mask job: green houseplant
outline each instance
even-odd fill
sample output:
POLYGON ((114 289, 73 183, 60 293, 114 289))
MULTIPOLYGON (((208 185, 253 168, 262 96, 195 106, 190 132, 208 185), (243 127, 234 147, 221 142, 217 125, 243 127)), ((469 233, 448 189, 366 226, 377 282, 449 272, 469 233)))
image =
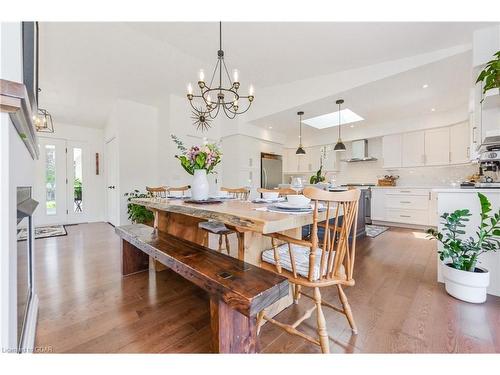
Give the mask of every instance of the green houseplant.
POLYGON ((316 173, 316 174, 311 176, 310 179, 310 184, 316 184, 322 182, 323 182, 327 179, 326 178, 323 174, 322 176, 322 171, 323 165, 321 164, 319 169, 316 173))
POLYGON ((476 81, 476 84, 480 82, 484 82, 483 91, 483 95, 489 90, 497 88, 500 88, 500 50, 493 55, 495 57, 492 61, 487 62, 485 67, 480 73, 476 81))
POLYGON ((445 213, 441 216, 442 222, 442 231, 432 228, 427 231, 431 239, 435 239, 443 246, 438 252, 441 261, 446 262, 443 271, 447 292, 457 298, 470 302, 483 302, 486 298, 486 288, 489 283, 489 274, 487 270, 477 267, 478 257, 482 254, 496 251, 500 249, 500 209, 496 212, 492 212, 491 203, 485 195, 478 193, 480 205, 480 222, 474 236, 467 235, 466 224, 472 215, 469 209, 460 209, 450 213, 445 213))
POLYGON ((132 203, 131 200, 135 198, 150 198, 152 194, 148 193, 142 193, 136 189, 128 193, 125 193, 124 196, 127 197, 127 207, 128 219, 134 223, 141 223, 151 225, 154 220, 153 212, 149 211, 146 207, 132 203))

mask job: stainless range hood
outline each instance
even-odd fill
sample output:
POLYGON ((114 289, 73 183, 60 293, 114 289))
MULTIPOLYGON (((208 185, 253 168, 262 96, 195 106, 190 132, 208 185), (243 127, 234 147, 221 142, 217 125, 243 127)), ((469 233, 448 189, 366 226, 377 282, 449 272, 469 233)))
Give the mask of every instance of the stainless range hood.
POLYGON ((371 161, 375 161, 378 159, 368 155, 368 140, 364 139, 360 140, 352 141, 351 146, 351 158, 346 160, 346 162, 352 162, 371 161))

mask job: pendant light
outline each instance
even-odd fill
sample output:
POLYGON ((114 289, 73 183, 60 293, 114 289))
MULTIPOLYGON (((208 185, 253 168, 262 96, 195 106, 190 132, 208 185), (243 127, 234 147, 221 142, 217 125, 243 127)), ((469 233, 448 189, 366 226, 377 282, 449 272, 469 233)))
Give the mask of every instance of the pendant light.
POLYGON ((341 139, 341 104, 345 103, 343 99, 340 99, 336 101, 336 104, 338 104, 338 112, 339 116, 338 127, 338 139, 336 144, 334 147, 334 151, 345 151, 346 149, 345 145, 344 144, 341 139))
POLYGON ((305 113, 302 111, 297 112, 297 114, 298 116, 299 114, 299 146, 297 150, 296 151, 296 155, 305 155, 306 153, 303 147, 302 146, 302 131, 301 133, 302 125, 302 115, 305 113))

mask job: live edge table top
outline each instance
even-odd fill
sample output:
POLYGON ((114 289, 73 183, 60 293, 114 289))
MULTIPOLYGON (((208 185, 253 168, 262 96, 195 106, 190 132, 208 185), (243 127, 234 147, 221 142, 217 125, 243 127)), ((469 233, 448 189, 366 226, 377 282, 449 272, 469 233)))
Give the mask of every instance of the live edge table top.
MULTIPOLYGON (((221 203, 207 204, 199 204, 187 203, 179 199, 157 198, 137 198, 132 200, 132 203, 144 206, 152 210, 162 211, 181 214, 208 220, 215 220, 234 227, 244 230, 252 231, 265 234, 279 232, 302 227, 313 223, 313 213, 297 214, 291 214, 256 210, 256 208, 263 207, 267 205, 238 200, 226 200, 221 203)), ((320 212, 317 217, 321 221, 326 219, 326 212, 320 212)))

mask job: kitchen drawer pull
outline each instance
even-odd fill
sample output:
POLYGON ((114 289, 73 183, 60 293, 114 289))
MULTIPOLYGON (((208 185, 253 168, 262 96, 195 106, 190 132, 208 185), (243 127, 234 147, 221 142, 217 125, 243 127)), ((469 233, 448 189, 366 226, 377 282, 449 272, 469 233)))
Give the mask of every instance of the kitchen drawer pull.
POLYGON ((401 193, 411 193, 411 191, 407 190, 400 190, 401 193))
POLYGON ((400 203, 406 204, 410 204, 413 202, 407 201, 400 201, 400 203))
POLYGON ((411 218, 411 216, 407 215, 398 215, 401 217, 407 218, 411 218))

